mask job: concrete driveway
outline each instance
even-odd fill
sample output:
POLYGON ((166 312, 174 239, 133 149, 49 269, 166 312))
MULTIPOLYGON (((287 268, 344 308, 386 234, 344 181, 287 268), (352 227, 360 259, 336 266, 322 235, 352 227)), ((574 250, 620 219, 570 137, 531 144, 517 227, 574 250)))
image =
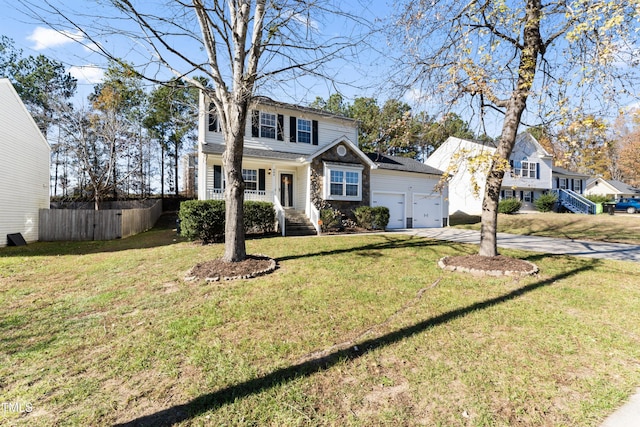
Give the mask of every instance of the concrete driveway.
MULTIPOLYGON (((640 262, 640 245, 586 241, 555 238, 498 233, 498 247, 504 248, 525 250, 545 253, 627 261, 640 262)), ((475 244, 480 244, 480 231, 468 230, 447 227, 445 228, 411 229, 396 230, 397 232, 447 241, 475 244)))

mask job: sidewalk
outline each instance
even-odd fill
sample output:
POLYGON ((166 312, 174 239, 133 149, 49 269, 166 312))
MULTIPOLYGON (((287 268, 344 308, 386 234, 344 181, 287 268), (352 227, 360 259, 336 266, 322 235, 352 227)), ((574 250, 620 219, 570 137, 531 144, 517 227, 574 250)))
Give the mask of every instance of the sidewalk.
MULTIPOLYGON (((613 243, 583 241, 555 238, 497 233, 498 247, 547 253, 623 261, 640 262, 640 245, 633 245, 613 243)), ((448 228, 418 229, 396 230, 406 234, 461 243, 480 244, 480 231, 459 229, 447 227, 448 228)), ((640 386, 630 398, 629 401, 608 417, 600 427, 640 427, 640 386)))

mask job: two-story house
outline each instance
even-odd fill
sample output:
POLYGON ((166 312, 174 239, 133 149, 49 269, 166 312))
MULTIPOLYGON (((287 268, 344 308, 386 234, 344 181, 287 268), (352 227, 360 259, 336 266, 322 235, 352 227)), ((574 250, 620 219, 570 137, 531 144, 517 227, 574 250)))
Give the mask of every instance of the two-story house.
MULTIPOLYGON (((331 207, 348 215, 358 206, 388 206, 391 216, 388 228, 425 227, 440 227, 447 224, 447 212, 444 206, 445 194, 434 189, 443 172, 414 160, 362 152, 358 147, 358 124, 356 120, 320 110, 279 102, 263 97, 256 97, 252 105, 244 142, 242 175, 245 182, 245 200, 258 200, 274 202, 279 223, 284 224, 285 216, 304 214, 318 231, 319 210, 331 207)), ((222 159, 225 143, 213 105, 201 94, 200 105, 198 156, 198 199, 222 199, 225 186, 222 159)))
MULTIPOLYGON (((501 199, 514 197, 522 201, 522 211, 535 210, 534 201, 542 194, 560 189, 579 195, 584 192, 587 175, 577 174, 561 168, 553 166, 553 156, 545 150, 533 136, 528 133, 521 133, 517 137, 502 184, 500 195, 501 199)), ((450 172, 448 195, 449 214, 481 215, 483 199, 487 170, 482 164, 496 151, 496 146, 493 142, 475 141, 450 137, 425 161, 427 165, 450 172), (483 159, 476 163, 467 161, 471 158, 483 159)), ((580 203, 589 203, 581 198, 580 203)))

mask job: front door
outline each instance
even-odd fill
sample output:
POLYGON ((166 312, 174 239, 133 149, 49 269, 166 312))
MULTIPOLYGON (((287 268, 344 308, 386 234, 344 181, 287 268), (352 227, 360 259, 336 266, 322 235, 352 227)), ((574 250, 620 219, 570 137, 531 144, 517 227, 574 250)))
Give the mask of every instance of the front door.
POLYGON ((284 173, 280 175, 281 179, 280 186, 280 201, 283 207, 293 207, 293 174, 284 173))

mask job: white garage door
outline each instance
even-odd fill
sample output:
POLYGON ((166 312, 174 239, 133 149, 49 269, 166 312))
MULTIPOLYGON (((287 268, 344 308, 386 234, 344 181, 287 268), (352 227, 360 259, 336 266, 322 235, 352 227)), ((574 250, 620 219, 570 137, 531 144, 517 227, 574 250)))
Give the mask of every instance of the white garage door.
POLYGON ((372 206, 376 207, 379 206, 384 206, 389 209, 390 217, 387 227, 389 229, 394 229, 405 228, 405 198, 404 194, 375 192, 374 191, 372 199, 372 206))
POLYGON ((418 194, 413 194, 413 228, 433 228, 442 226, 442 210, 441 197, 438 195, 435 196, 418 194))

